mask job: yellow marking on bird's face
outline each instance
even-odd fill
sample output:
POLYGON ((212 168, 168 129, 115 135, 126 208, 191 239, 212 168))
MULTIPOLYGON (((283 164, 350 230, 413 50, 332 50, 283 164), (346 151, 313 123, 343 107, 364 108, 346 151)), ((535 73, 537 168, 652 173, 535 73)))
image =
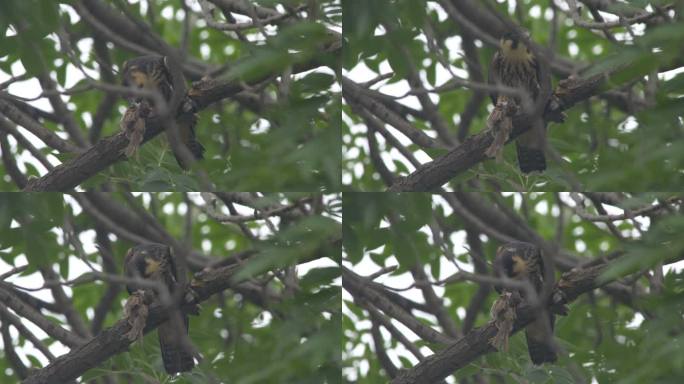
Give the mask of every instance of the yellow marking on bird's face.
POLYGON ((514 255, 512 256, 513 264, 513 275, 515 276, 519 276, 527 273, 526 262, 518 255, 514 255))
POLYGON ((500 48, 503 55, 506 59, 515 62, 531 62, 533 59, 533 55, 525 45, 525 44, 519 41, 515 45, 513 39, 500 39, 500 48))
POLYGON ((160 262, 150 258, 146 258, 145 260, 146 264, 145 271, 145 276, 149 276, 158 271, 160 266, 160 262))
POLYGON ((129 73, 129 77, 134 85, 138 87, 138 88, 142 88, 146 86, 148 81, 148 77, 147 74, 134 68, 134 69, 130 70, 129 73))

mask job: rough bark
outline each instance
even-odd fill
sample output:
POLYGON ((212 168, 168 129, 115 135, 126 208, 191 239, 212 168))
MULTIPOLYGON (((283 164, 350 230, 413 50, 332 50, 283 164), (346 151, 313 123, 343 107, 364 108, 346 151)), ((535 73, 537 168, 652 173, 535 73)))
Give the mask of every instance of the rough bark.
MULTIPOLYGON (((455 342, 450 344, 444 349, 427 358, 412 368, 401 372, 390 384, 422 384, 433 383, 445 378, 484 354, 496 351, 490 344, 489 340, 497 333, 496 327, 491 322, 484 326, 474 329, 455 342)), ((583 293, 588 292, 609 282, 606 281, 596 281, 600 274, 610 265, 606 263, 584 269, 573 270, 564 274, 555 287, 553 297, 559 297, 550 306, 563 304, 571 302, 583 293)), ((513 332, 517 332, 533 321, 538 310, 523 304, 516 311, 516 320, 513 332)))
MULTIPOLYGON (((412 173, 405 177, 398 179, 388 190, 395 192, 424 191, 432 191, 437 189, 453 178, 466 171, 475 165, 487 159, 485 152, 494 139, 490 131, 484 131, 468 138, 460 145, 454 148, 444 155, 419 167, 412 173)), ((554 93, 555 97, 548 105, 545 112, 546 120, 557 120, 561 112, 580 101, 588 98, 598 93, 605 82, 605 75, 597 75, 587 79, 576 79, 572 78, 562 81, 554 93)), ((524 115, 518 115, 513 120, 513 130, 509 138, 509 142, 525 132, 531 128, 531 117, 524 115)))

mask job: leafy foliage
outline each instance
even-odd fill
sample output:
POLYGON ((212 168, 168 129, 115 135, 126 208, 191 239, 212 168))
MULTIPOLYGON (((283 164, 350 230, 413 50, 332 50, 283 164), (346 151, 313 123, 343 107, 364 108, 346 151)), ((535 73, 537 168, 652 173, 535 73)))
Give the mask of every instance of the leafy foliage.
MULTIPOLYGON (((172 382, 199 383, 215 380, 237 383, 340 383, 340 314, 339 259, 340 218, 339 196, 322 196, 323 212, 300 218, 268 217, 269 224, 262 220, 246 221, 243 225, 257 236, 252 240, 235 224, 221 223, 198 210, 206 204, 196 194, 185 197, 179 193, 158 194, 139 194, 134 197, 115 194, 106 196, 127 210, 144 211, 175 239, 187 239, 187 246, 221 260, 249 251, 256 251, 258 256, 242 261, 244 267, 234 284, 248 279, 255 288, 265 284, 270 288, 259 297, 257 289, 252 297, 240 290, 227 290, 202 303, 199 316, 190 316, 190 338, 204 358, 198 367, 172 382), (296 289, 288 294, 280 279, 273 276, 297 265, 296 289), (188 211, 192 225, 187 227, 188 211)), ((28 266, 19 276, 13 276, 5 282, 24 286, 28 280, 43 282, 38 270, 54 265, 61 281, 71 280, 74 284, 65 288, 71 306, 83 319, 92 320, 92 313, 100 304, 109 283, 73 278, 90 274, 83 261, 102 267, 105 252, 111 252, 119 274, 127 249, 135 244, 104 232, 111 239, 110 250, 95 247, 95 230, 103 231, 101 223, 82 205, 66 194, 0 194, 0 221, 7 230, 0 231, 0 253, 3 267, 28 266), (81 254, 70 239, 79 238, 85 252, 81 254)), ((84 375, 84 381, 109 374, 122 382, 146 383, 152 378, 161 382, 170 382, 161 362, 156 333, 152 332, 125 352, 115 356, 84 375)), ((270 194, 256 200, 257 208, 321 197, 299 193, 295 194, 270 194)), ((122 319, 122 304, 128 294, 124 291, 119 293, 104 321, 105 328, 122 319)), ((0 382, 16 382, 11 366, 3 359, 0 382)), ((17 337, 13 347, 22 354, 31 350, 24 337, 17 337)), ((27 356, 33 368, 39 369, 45 365, 45 359, 34 357, 30 351, 27 356)), ((47 314, 58 326, 66 326, 67 319, 47 314)), ((49 345, 55 342, 48 336, 44 341, 49 345)))
MULTIPOLYGON (((619 41, 611 42, 600 31, 590 31, 574 24, 565 2, 562 6, 543 0, 532 0, 523 2, 468 2, 481 7, 483 11, 495 10, 529 31, 531 40, 554 51, 554 60, 564 60, 574 66, 573 74, 585 78, 598 73, 609 73, 605 97, 593 97, 569 109, 564 123, 549 125, 548 141, 555 154, 547 155, 549 168, 543 175, 525 176, 518 171, 514 145, 506 145, 503 162, 484 161, 451 181, 449 187, 466 186, 472 188, 472 182, 483 181, 477 189, 522 190, 635 190, 639 191, 680 189, 684 184, 684 147, 682 117, 682 57, 680 36, 684 33, 684 24, 678 16, 665 21, 638 23, 629 31, 623 26, 612 28, 608 32, 619 41)), ((373 1, 343 0, 346 42, 342 63, 350 79, 361 84, 385 73, 388 78, 369 87, 423 113, 403 116, 418 130, 435 137, 436 131, 415 99, 420 90, 414 85, 407 84, 407 68, 412 65, 419 74, 423 89, 439 88, 455 74, 473 81, 471 64, 481 70, 486 81, 488 65, 496 48, 483 35, 495 42, 503 26, 476 25, 482 33, 473 36, 468 27, 453 20, 439 2, 420 0, 381 0, 373 1), (475 41, 475 53, 464 51, 464 41, 470 37, 475 41), (449 73, 443 66, 445 62, 451 67, 449 73)), ((352 190, 377 191, 387 189, 370 154, 366 122, 345 104, 343 126, 343 181, 352 190)), ((465 111, 474 97, 474 90, 465 86, 431 93, 441 119, 447 123, 450 135, 457 137, 465 111)), ((416 169, 385 134, 376 134, 380 154, 388 169, 398 176, 404 176, 416 169)), ((422 164, 445 153, 419 147, 396 130, 387 129, 422 164)), ((621 2, 607 8, 633 15, 644 14, 646 4, 665 6, 671 1, 621 2)), ((491 109, 488 96, 475 112, 468 133, 475 134, 486 129, 486 119, 491 109)), ((681 15, 683 4, 677 3, 668 15, 681 15)), ((585 6, 580 16, 583 20, 594 21, 585 6)), ((554 85, 572 73, 554 76, 554 85)), ((482 20, 469 20, 477 25, 482 20)))
MULTIPOLYGON (((339 67, 336 55, 320 53, 322 48, 331 42, 326 28, 340 24, 341 9, 337 0, 315 2, 317 19, 298 19, 279 24, 277 29, 252 28, 235 33, 219 31, 205 24, 197 2, 162 0, 149 3, 141 1, 132 4, 122 1, 105 2, 118 17, 128 16, 145 25, 164 42, 175 48, 185 44, 187 51, 182 53, 187 61, 197 60, 208 69, 217 70, 214 79, 239 81, 244 84, 266 78, 270 80, 250 87, 249 95, 224 100, 201 111, 196 129, 198 140, 206 148, 205 159, 195 167, 205 171, 217 189, 282 191, 315 190, 339 191, 340 175, 340 100, 335 71, 339 67), (313 70, 272 81, 280 75, 289 76, 293 67, 315 59, 321 64, 313 70), (190 26, 184 37, 186 20, 190 26)), ((77 67, 81 65, 95 81, 120 83, 118 73, 122 62, 139 55, 123 48, 114 40, 96 31, 74 11, 84 8, 68 2, 4 0, 0 23, 3 42, 0 46, 0 70, 9 76, 26 78, 9 86, 9 93, 36 96, 37 76, 50 76, 60 91, 70 90, 69 95, 63 97, 83 137, 94 135, 95 139, 116 134, 126 104, 121 97, 105 118, 101 131, 93 133, 93 119, 107 102, 101 90, 90 87, 77 67), (77 56, 82 63, 74 62, 77 56)), ((84 183, 83 187, 92 187, 107 182, 129 185, 133 190, 154 191, 197 191, 200 185, 196 172, 185 173, 176 163, 164 134, 142 146, 134 157, 116 164, 84 183)), ((20 170, 31 176, 43 176, 46 171, 29 151, 12 139, 12 153, 20 170)), ((71 158, 46 146, 41 142, 33 142, 56 165, 56 157, 63 162, 71 158)), ((17 190, 2 163, 0 167, 0 190, 17 190)), ((69 136, 62 125, 46 119, 36 119, 44 126, 63 137, 69 136)), ((310 3, 302 0, 284 2, 294 9, 310 3)), ((51 109, 43 99, 33 105, 45 110, 51 109)), ((192 81, 200 80, 196 74, 192 81)))
MULTIPOLYGON (((534 367, 529 360, 523 335, 513 335, 508 352, 488 353, 453 374, 458 380, 471 379, 476 375, 486 381, 552 383, 587 381, 628 383, 647 382, 670 382, 683 375, 681 317, 684 312, 684 271, 681 266, 684 250, 679 228, 684 224, 681 201, 671 207, 643 217, 612 221, 623 238, 618 240, 605 223, 584 219, 575 212, 576 204, 568 194, 539 193, 505 194, 476 195, 487 206, 508 210, 506 220, 516 217, 545 241, 565 254, 574 255, 577 264, 594 261, 618 251, 625 253, 612 261, 603 279, 617 279, 633 294, 629 300, 600 289, 582 296, 570 304, 569 316, 556 318, 555 337, 564 352, 557 364, 534 367), (665 273, 661 283, 654 274, 663 264, 665 273)), ((420 288, 425 281, 419 282, 410 271, 417 266, 424 271, 450 319, 461 329, 479 287, 478 283, 460 279, 442 286, 440 282, 461 270, 473 272, 475 255, 480 245, 487 264, 487 274, 491 274, 491 261, 501 241, 479 231, 485 228, 501 231, 504 224, 496 221, 495 216, 475 215, 481 224, 475 226, 473 220, 455 212, 445 196, 412 193, 398 194, 346 193, 343 197, 345 210, 343 252, 343 265, 361 276, 375 275, 374 281, 394 293, 421 304, 426 303, 420 288)), ((377 353, 379 347, 371 335, 371 317, 364 303, 345 292, 342 325, 346 343, 344 349, 344 376, 349 382, 368 383, 388 382, 387 372, 377 353)), ((418 361, 396 337, 382 327, 381 346, 397 368, 411 369, 418 361)), ((631 194, 619 202, 621 209, 637 209, 668 198, 671 194, 631 194)), ((427 342, 406 328, 390 313, 383 313, 426 357, 439 347, 427 342)), ((490 292, 475 315, 475 327, 483 325, 490 321, 489 309, 497 295, 490 292)), ((444 329, 434 314, 416 310, 406 310, 422 323, 444 333, 444 329)), ((565 262, 564 256, 557 256, 556 266, 565 262)), ((468 206, 469 213, 478 212, 474 206, 468 206)), ((597 215, 588 209, 584 214, 597 215)))

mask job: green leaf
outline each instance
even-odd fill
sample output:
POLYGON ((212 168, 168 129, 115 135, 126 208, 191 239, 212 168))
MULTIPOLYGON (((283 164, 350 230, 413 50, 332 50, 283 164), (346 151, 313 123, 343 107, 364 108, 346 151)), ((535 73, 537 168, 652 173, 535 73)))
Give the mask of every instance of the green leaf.
POLYGON ((3 193, 4 194, 0 194, 0 228, 9 229, 11 222, 12 218, 11 207, 12 203, 11 194, 7 194, 3 193))
POLYGON ((36 49, 32 40, 25 38, 21 38, 21 43, 18 47, 18 52, 21 58, 21 61, 28 75, 36 76, 46 71, 40 51, 36 49))
POLYGON ((47 239, 44 238, 40 239, 36 238, 37 234, 40 234, 44 232, 44 224, 33 222, 26 224, 22 227, 23 237, 23 241, 25 245, 26 256, 29 263, 29 269, 34 272, 39 267, 47 265, 50 259, 55 256, 48 253, 47 239))
POLYGON ((301 278, 300 282, 302 286, 308 289, 313 289, 321 286, 326 284, 330 284, 333 280, 341 276, 341 271, 339 267, 327 267, 323 268, 315 268, 311 270, 305 275, 301 278))

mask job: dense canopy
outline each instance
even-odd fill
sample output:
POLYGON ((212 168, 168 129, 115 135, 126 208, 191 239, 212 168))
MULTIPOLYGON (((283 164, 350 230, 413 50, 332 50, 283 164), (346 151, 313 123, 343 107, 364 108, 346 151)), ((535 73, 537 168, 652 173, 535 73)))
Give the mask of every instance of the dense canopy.
MULTIPOLYGON (((387 194, 357 193, 344 195, 343 288, 344 377, 349 381, 363 383, 407 383, 448 382, 537 382, 605 382, 664 382, 683 375, 682 317, 684 312, 683 279, 684 242, 680 233, 684 225, 682 196, 667 194, 590 193, 533 193, 479 194, 459 192, 438 194, 387 194), (530 363, 523 335, 512 334, 508 350, 498 352, 489 344, 496 331, 489 311, 498 295, 493 289, 492 263, 497 247, 512 241, 525 241, 542 249, 556 276, 554 291, 568 303, 568 314, 556 319, 555 339, 559 350, 559 362, 536 367, 530 363)), ((530 322, 533 311, 518 308, 515 330, 530 322)))
POLYGON ((61 191, 96 187, 105 183, 125 185, 139 191, 257 190, 266 191, 339 190, 340 176, 340 96, 336 78, 341 50, 341 9, 338 0, 274 7, 270 0, 253 5, 240 1, 183 1, 169 0, 128 2, 119 0, 38 1, 4 0, 0 17, 0 140, 2 156, 0 190, 61 191), (165 56, 178 104, 166 99, 169 109, 157 104, 155 111, 174 110, 146 118, 143 144, 131 154, 124 155, 128 140, 121 123, 128 104, 123 97, 135 98, 131 90, 121 86, 123 63, 138 56, 165 56), (205 149, 204 159, 195 163, 189 172, 184 172, 173 157, 184 131, 174 142, 172 116, 190 111, 197 113, 196 136, 205 149))
MULTIPOLYGON (((451 190, 461 186, 491 190, 640 190, 681 190, 684 185, 684 136, 682 85, 683 56, 679 37, 684 34, 681 1, 583 1, 375 0, 347 0, 343 2, 345 31, 343 93, 343 184, 354 190, 430 191, 443 186, 451 190), (552 80, 553 102, 546 106, 545 118, 553 122, 561 110, 567 115, 563 123, 548 124, 547 161, 549 168, 541 175, 524 176, 517 168, 514 145, 507 145, 500 162, 484 155, 493 139, 486 121, 492 109, 487 82, 490 62, 502 36, 520 27, 528 33, 533 52, 552 80)), ((531 117, 523 116, 514 121, 512 138, 529 129, 531 117)))
MULTIPOLYGON (((140 343, 125 337, 131 328, 122 308, 128 295, 123 286, 122 268, 127 249, 137 244, 160 243, 172 247, 180 273, 192 287, 200 305, 197 316, 190 316, 190 340, 202 357, 199 365, 176 382, 290 383, 339 381, 340 288, 339 275, 341 195, 222 193, 211 194, 181 193, 142 194, 89 192, 85 194, 0 194, 0 226, 7 229, 0 231, 2 281, 0 285, 0 319, 4 357, 0 362, 0 382, 52 383, 66 382, 79 377, 88 382, 95 378, 109 382, 149 382, 150 377, 167 383, 155 334, 148 334, 140 343)), ((169 314, 151 306, 146 332, 151 331, 169 314)))

